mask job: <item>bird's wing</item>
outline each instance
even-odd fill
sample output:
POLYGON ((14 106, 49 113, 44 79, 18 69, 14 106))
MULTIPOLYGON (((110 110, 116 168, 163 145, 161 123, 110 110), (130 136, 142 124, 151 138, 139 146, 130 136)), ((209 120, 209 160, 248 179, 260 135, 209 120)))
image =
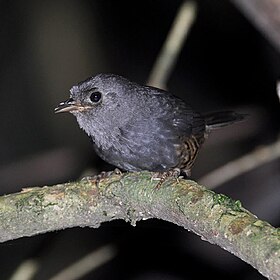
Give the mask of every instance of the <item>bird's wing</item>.
POLYGON ((150 119, 138 118, 127 124, 123 127, 120 130, 121 137, 120 138, 121 145, 129 147, 130 152, 128 156, 130 164, 134 166, 137 169, 143 169, 159 171, 175 166, 178 162, 175 146, 179 141, 178 137, 173 132, 171 126, 156 118, 150 119))
POLYGON ((154 88, 149 87, 149 93, 152 97, 152 104, 156 104, 158 106, 153 106, 154 110, 154 115, 159 116, 162 120, 167 122, 168 124, 172 126, 173 133, 177 133, 177 135, 186 137, 194 135, 203 135, 205 130, 205 123, 204 118, 191 107, 188 103, 166 91, 154 88))

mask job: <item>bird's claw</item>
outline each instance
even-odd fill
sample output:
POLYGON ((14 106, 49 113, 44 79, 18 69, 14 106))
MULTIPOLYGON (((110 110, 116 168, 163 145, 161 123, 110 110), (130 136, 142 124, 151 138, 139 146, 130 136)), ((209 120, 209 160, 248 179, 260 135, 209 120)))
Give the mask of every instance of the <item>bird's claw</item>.
POLYGON ((156 186, 156 187, 154 188, 159 189, 164 182, 168 179, 172 177, 176 179, 177 181, 181 178, 180 173, 181 175, 180 169, 177 168, 162 172, 157 172, 152 176, 151 181, 159 181, 156 186))

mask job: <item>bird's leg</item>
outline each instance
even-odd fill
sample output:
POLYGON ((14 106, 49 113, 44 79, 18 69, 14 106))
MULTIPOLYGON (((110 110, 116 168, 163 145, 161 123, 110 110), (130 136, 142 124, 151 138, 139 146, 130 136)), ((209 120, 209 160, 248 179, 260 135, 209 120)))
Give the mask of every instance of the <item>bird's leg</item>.
POLYGON ((112 171, 102 171, 101 173, 97 174, 98 175, 84 177, 82 180, 89 180, 95 182, 95 183, 98 188, 99 182, 103 179, 108 178, 110 176, 114 174, 119 175, 123 174, 122 173, 120 169, 116 168, 112 171))
POLYGON ((154 188, 159 189, 164 182, 168 179, 172 177, 176 179, 177 181, 179 177, 180 179, 181 170, 177 168, 175 168, 170 170, 162 172, 157 172, 152 176, 151 180, 154 181, 159 181, 156 186, 156 187, 154 188))

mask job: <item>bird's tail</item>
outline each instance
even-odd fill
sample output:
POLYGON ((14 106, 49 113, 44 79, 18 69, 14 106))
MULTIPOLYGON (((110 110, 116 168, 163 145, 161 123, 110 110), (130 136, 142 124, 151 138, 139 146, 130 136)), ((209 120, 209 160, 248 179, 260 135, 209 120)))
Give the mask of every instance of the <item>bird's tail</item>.
POLYGON ((245 114, 236 113, 232 111, 218 111, 220 112, 217 112, 207 113, 202 116, 204 117, 206 122, 206 126, 208 130, 212 130, 220 128, 225 126, 230 125, 236 122, 242 121, 247 115, 245 114))

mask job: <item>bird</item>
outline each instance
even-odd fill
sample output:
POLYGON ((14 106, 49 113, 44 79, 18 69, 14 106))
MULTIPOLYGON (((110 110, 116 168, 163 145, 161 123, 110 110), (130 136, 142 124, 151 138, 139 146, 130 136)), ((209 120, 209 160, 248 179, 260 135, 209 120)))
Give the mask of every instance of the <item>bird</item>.
POLYGON ((246 115, 230 111, 222 111, 203 114, 196 111, 185 101, 167 91, 153 87, 136 83, 116 74, 107 74, 101 73, 87 79, 73 86, 70 90, 70 99, 60 103, 55 109, 55 113, 69 112, 75 116, 79 125, 91 139, 95 153, 105 161, 125 171, 133 172, 146 170, 156 172, 166 172, 177 170, 182 174, 189 177, 196 158, 205 140, 211 131, 234 123, 243 120, 246 115))

